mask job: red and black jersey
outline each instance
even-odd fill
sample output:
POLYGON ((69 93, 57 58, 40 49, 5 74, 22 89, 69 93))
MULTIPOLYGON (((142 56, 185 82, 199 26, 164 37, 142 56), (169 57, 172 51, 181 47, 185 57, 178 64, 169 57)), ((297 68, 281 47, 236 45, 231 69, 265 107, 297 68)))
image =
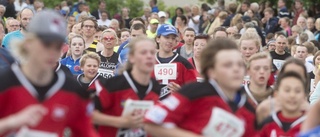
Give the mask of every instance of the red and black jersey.
POLYGON ((261 131, 260 132, 260 137, 296 137, 300 131, 300 127, 302 122, 305 120, 306 116, 302 116, 294 118, 286 118, 282 115, 281 111, 277 113, 274 113, 268 118, 263 122, 261 131))
MULTIPOLYGON (((197 81, 194 67, 184 58, 177 53, 173 53, 175 54, 171 57, 167 58, 160 58, 157 53, 156 61, 157 59, 157 64, 176 64, 177 72, 176 72, 177 74, 176 79, 172 80, 173 79, 168 80, 168 83, 173 82, 181 86, 186 84, 187 83, 197 81)), ((163 98, 170 94, 170 92, 163 80, 158 80, 157 76, 156 78, 156 73, 160 73, 154 71, 154 73, 152 73, 152 77, 155 77, 158 81, 163 87, 161 91, 161 98, 163 98)))
MULTIPOLYGON (((62 137, 65 128, 68 127, 71 129, 73 136, 82 137, 93 137, 97 136, 93 128, 90 116, 93 109, 93 103, 89 100, 87 92, 81 88, 75 80, 71 77, 66 76, 63 71, 59 71, 55 73, 55 79, 57 79, 52 81, 52 86, 48 87, 48 90, 40 90, 29 81, 22 72, 20 68, 17 64, 13 64, 10 69, 0 73, 0 111, 0 119, 16 113, 30 105, 36 104, 40 104, 47 108, 48 112, 39 123, 37 126, 28 128, 52 133, 62 137), (43 99, 39 96, 44 92, 43 99)), ((15 130, 10 133, 6 133, 0 136, 5 136, 9 134, 14 134, 15 130)))
POLYGON ((211 136, 228 137, 232 135, 248 137, 252 136, 256 134, 255 125, 255 110, 251 104, 247 102, 246 95, 241 91, 238 92, 235 101, 228 101, 227 97, 216 83, 215 81, 208 82, 197 82, 188 84, 182 87, 181 90, 172 94, 167 98, 162 101, 146 113, 145 122, 157 124, 166 127, 173 127, 175 126, 205 136, 211 136))
POLYGON ((84 74, 79 74, 76 78, 76 79, 80 86, 87 90, 96 80, 101 79, 103 78, 98 74, 88 83, 83 82, 81 79, 81 77, 84 77, 84 74))
MULTIPOLYGON (((106 80, 104 79, 100 81, 96 81, 94 85, 97 91, 97 95, 95 101, 95 108, 105 114, 115 116, 121 116, 124 108, 124 104, 127 99, 138 100, 150 100, 156 102, 159 100, 159 96, 161 88, 160 87, 156 80, 152 79, 149 84, 149 85, 144 88, 133 79, 132 78, 131 74, 125 71, 122 75, 116 76, 106 80)), ((98 130, 101 137, 108 137, 106 136, 115 137, 125 137, 129 134, 133 134, 131 129, 118 129, 114 127, 106 126, 98 126, 98 130)), ((143 134, 138 135, 138 137, 144 137, 147 135, 142 130, 143 134)))

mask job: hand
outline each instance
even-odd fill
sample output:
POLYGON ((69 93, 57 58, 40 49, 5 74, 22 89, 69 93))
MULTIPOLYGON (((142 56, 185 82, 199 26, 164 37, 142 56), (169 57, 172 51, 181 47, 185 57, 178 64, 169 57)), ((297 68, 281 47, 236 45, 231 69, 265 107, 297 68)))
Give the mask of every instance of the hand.
POLYGON ((128 128, 139 128, 143 127, 143 122, 144 116, 142 114, 138 115, 134 115, 133 114, 125 116, 122 117, 123 121, 123 122, 121 127, 128 128))
POLYGON ((168 88, 172 91, 177 91, 181 89, 181 86, 180 85, 173 82, 171 82, 168 84, 168 88))
POLYGON ((11 116, 10 122, 9 125, 13 128, 19 128, 23 126, 34 126, 38 125, 38 123, 42 120, 43 116, 47 114, 47 109, 44 107, 40 105, 32 105, 25 108, 19 112, 11 116))

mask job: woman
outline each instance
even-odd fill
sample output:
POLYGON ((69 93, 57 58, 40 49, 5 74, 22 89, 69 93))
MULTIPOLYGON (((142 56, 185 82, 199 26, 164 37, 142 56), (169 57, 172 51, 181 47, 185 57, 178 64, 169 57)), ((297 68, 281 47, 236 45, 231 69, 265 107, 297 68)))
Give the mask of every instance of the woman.
POLYGON ((315 40, 320 41, 320 18, 318 18, 315 23, 315 27, 317 31, 316 31, 314 35, 315 35, 315 40))
POLYGON ((269 53, 264 52, 260 52, 253 55, 249 58, 247 65, 247 73, 250 78, 250 83, 244 85, 244 89, 250 99, 256 106, 271 95, 272 91, 272 90, 268 85, 269 76, 271 75, 272 65, 272 59, 269 53))
MULTIPOLYGON (((43 11, 38 13, 33 17, 28 26, 23 40, 15 44, 14 48, 15 56, 21 61, 19 64, 15 64, 0 74, 1 82, 0 106, 1 110, 0 115, 0 119, 15 113, 35 104, 38 104, 44 107, 46 112, 43 116, 43 118, 37 125, 36 123, 39 117, 37 114, 29 119, 34 119, 35 123, 33 126, 29 126, 29 131, 41 132, 45 134, 44 136, 51 136, 62 137, 65 128, 70 127, 73 136, 82 137, 97 137, 91 124, 90 115, 91 112, 86 110, 90 105, 90 101, 86 91, 81 88, 73 78, 69 77, 62 71, 55 72, 56 65, 61 53, 62 45, 67 35, 66 20, 54 11, 43 11), (38 27, 40 23, 42 27, 38 27), (7 107, 9 103, 11 107, 7 107)), ((26 136, 38 136, 32 134, 32 132, 26 136)), ((10 136, 6 134, 1 134, 1 136, 10 136)))
MULTIPOLYGON (((187 24, 188 23, 187 20, 186 16, 182 15, 180 17, 179 15, 176 19, 176 26, 175 26, 179 31, 180 32, 184 32, 184 30, 188 27, 187 24)), ((180 35, 181 40, 182 39, 182 35, 180 35)))
POLYGON ((177 26, 176 21, 177 17, 180 16, 184 15, 184 11, 181 7, 177 7, 175 11, 175 14, 172 18, 172 24, 173 26, 177 26))
POLYGON ((313 104, 319 99, 320 89, 319 80, 315 78, 319 77, 320 73, 319 71, 320 59, 320 51, 318 51, 314 56, 313 61, 313 65, 314 63, 315 69, 311 72, 309 73, 310 83, 311 81, 310 85, 311 83, 310 87, 311 89, 310 96, 310 103, 313 104))
POLYGON ((157 102, 159 98, 160 89, 157 81, 151 78, 150 75, 153 71, 155 61, 156 45, 154 41, 145 37, 141 37, 131 40, 129 44, 130 50, 128 56, 128 61, 126 65, 126 68, 122 75, 116 76, 107 80, 103 80, 100 82, 94 82, 97 90, 97 96, 95 101, 95 105, 96 109, 93 114, 93 122, 98 125, 99 125, 98 130, 101 136, 146 136, 145 132, 142 130, 143 124, 143 117, 144 113, 136 113, 132 111, 128 112, 129 114, 124 114, 124 110, 125 109, 124 103, 130 99, 138 102, 142 101, 152 103, 157 102))
POLYGON ((201 73, 204 77, 204 82, 200 82, 190 83, 174 94, 173 94, 147 112, 145 118, 145 130, 153 136, 168 137, 179 136, 183 137, 190 136, 198 137, 203 136, 211 136, 228 137, 232 135, 235 136, 250 136, 255 135, 254 122, 255 116, 254 112, 250 112, 249 107, 253 107, 247 100, 246 95, 238 91, 241 86, 242 79, 245 73, 245 66, 236 44, 231 40, 221 38, 213 41, 209 42, 208 46, 204 49, 201 55, 201 73), (236 97, 238 101, 233 101, 236 97), (234 107, 229 106, 227 102, 234 107))
POLYGON ((81 35, 76 35, 70 39, 70 42, 69 47, 71 55, 65 58, 60 61, 61 64, 67 66, 73 75, 78 75, 83 73, 80 68, 80 59, 84 52, 85 48, 85 42, 81 35))
POLYGON ((88 89, 95 80, 99 78, 98 71, 99 66, 101 61, 100 57, 97 53, 91 52, 88 53, 83 55, 80 60, 80 67, 83 72, 84 73, 77 76, 77 80, 81 87, 85 88, 83 89, 88 89))
POLYGON ((188 62, 189 60, 190 64, 192 64, 195 69, 196 72, 195 73, 197 77, 197 81, 201 81, 202 79, 200 75, 200 68, 201 70, 200 63, 200 56, 202 52, 202 50, 206 47, 208 42, 210 38, 208 35, 199 35, 195 37, 193 51, 194 53, 193 57, 188 59, 188 62))
POLYGON ((99 57, 100 55, 101 61, 98 72, 99 72, 99 75, 106 79, 110 78, 114 76, 114 71, 116 68, 117 63, 118 65, 118 56, 119 56, 115 51, 114 53, 114 48, 118 41, 118 39, 117 35, 115 31, 111 29, 106 29, 108 30, 103 31, 101 41, 104 46, 104 49, 100 52, 98 52, 99 57))
POLYGON ((224 11, 221 11, 218 16, 213 22, 210 27, 208 31, 208 35, 212 35, 214 32, 214 30, 222 25, 227 17, 228 17, 228 13, 224 11))
MULTIPOLYGON (((273 113, 278 111, 281 110, 281 107, 279 103, 278 98, 270 98, 266 100, 265 100, 259 104, 256 110, 257 122, 259 124, 260 124, 273 113)), ((308 77, 308 75, 305 67, 303 62, 301 60, 294 58, 290 58, 286 60, 286 61, 283 65, 279 73, 279 75, 286 72, 293 71, 299 74, 304 79, 306 86, 307 84, 307 90, 309 86, 309 82, 307 81, 308 77)), ((309 105, 308 101, 306 100, 300 105, 302 105, 301 109, 304 111, 308 109, 309 105)))
POLYGON ((239 43, 239 47, 242 54, 243 58, 245 62, 248 62, 249 58, 254 54, 260 51, 261 43, 261 42, 260 38, 258 34, 254 32, 250 32, 250 29, 248 29, 241 37, 239 43))
POLYGON ((190 27, 194 29, 197 35, 199 33, 199 29, 200 17, 200 8, 198 6, 194 5, 195 6, 192 6, 191 12, 192 12, 191 16, 188 16, 188 21, 189 19, 188 26, 189 27, 190 27))

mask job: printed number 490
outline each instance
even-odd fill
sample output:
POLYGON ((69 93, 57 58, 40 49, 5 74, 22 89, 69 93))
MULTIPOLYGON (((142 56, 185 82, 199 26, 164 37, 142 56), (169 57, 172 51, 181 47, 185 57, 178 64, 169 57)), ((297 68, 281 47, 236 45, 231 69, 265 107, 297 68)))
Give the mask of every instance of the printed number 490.
POLYGON ((222 123, 220 123, 215 127, 216 131, 217 131, 222 134, 222 135, 226 137, 234 135, 237 131, 238 130, 229 124, 221 122, 222 123))
POLYGON ((171 68, 162 68, 164 69, 160 69, 158 72, 158 75, 173 75, 173 69, 171 68))

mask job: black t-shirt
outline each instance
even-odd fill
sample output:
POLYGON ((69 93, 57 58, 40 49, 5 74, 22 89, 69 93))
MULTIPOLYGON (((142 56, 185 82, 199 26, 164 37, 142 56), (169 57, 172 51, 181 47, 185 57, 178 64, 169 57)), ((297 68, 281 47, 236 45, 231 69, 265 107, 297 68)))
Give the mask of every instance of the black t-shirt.
POLYGON ((99 68, 99 72, 98 70, 100 76, 102 76, 102 77, 107 79, 112 77, 114 76, 113 71, 115 70, 118 63, 118 59, 119 53, 118 55, 115 51, 111 57, 106 57, 101 54, 102 50, 101 52, 98 52, 99 57, 100 55, 101 61, 99 68))
POLYGON ((289 53, 285 52, 285 54, 281 55, 277 54, 275 51, 271 51, 270 54, 272 58, 273 64, 276 66, 277 70, 281 70, 281 68, 284 62, 287 58, 291 57, 291 55, 289 53))
POLYGON ((142 100, 146 95, 146 93, 148 89, 149 85, 142 85, 137 82, 132 76, 130 72, 128 73, 132 80, 138 91, 137 96, 138 94, 138 97, 142 100))
POLYGON ((45 100, 45 96, 50 88, 55 84, 58 79, 58 77, 56 73, 55 72, 53 80, 47 85, 45 86, 38 86, 32 83, 33 87, 34 87, 38 94, 38 100, 41 102, 45 100))

